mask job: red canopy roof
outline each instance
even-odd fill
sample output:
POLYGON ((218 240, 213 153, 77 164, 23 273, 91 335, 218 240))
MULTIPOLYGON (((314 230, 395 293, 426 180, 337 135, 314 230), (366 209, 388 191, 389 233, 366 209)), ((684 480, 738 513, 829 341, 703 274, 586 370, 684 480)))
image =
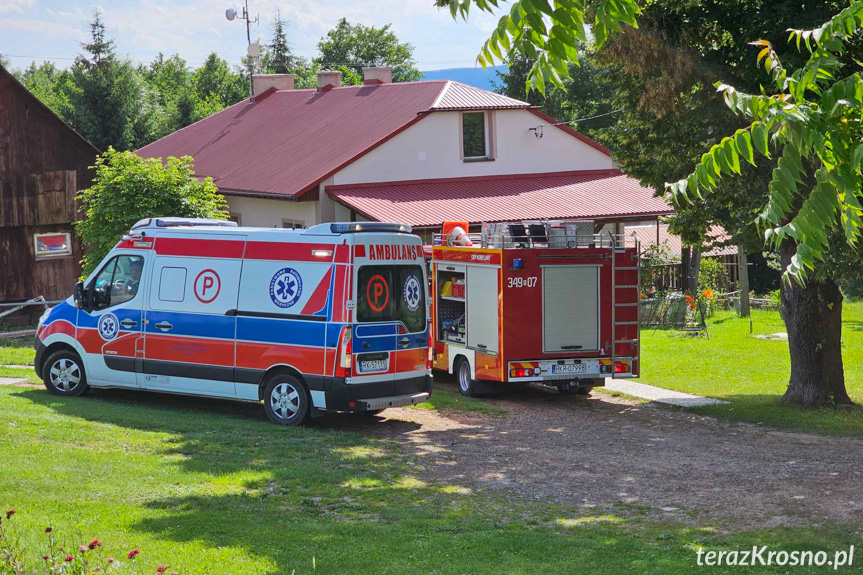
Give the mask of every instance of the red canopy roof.
POLYGON ((616 170, 591 170, 584 171, 473 177, 327 186, 326 191, 332 197, 366 217, 376 220, 405 222, 417 227, 439 226, 443 221, 493 222, 532 219, 604 219, 672 214, 673 210, 660 198, 653 197, 655 192, 616 170))
POLYGON ((137 154, 144 157, 194 156, 196 174, 212 177, 221 191, 293 197, 300 196, 343 167, 424 117, 425 112, 465 109, 503 109, 530 108, 529 104, 484 90, 450 81, 423 81, 417 82, 339 87, 325 90, 267 90, 252 103, 246 100, 137 150, 137 154))

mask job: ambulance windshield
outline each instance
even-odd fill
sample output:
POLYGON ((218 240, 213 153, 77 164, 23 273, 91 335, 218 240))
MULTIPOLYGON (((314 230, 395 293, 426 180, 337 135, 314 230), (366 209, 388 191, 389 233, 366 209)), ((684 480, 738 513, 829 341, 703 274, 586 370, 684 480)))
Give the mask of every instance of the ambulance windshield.
POLYGON ((411 333, 423 332, 426 327, 426 287, 423 277, 422 268, 418 265, 366 265, 359 268, 358 277, 357 322, 377 322, 402 321, 411 333))

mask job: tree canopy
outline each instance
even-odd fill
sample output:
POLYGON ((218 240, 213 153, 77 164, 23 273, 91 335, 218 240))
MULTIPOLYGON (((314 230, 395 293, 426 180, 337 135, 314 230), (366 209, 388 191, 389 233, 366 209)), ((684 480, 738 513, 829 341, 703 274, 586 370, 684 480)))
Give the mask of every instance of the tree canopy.
POLYGON ((159 158, 145 159, 130 152, 121 152, 110 148, 96 159, 94 184, 89 188, 78 193, 85 219, 76 224, 77 233, 88 247, 82 263, 84 276, 89 274, 113 247, 121 236, 128 232, 132 225, 141 219, 161 215, 223 219, 227 218, 227 203, 210 178, 199 179, 195 177, 192 158, 187 156, 181 158, 169 157, 163 163, 159 158))
POLYGON ((337 24, 318 44, 319 56, 314 60, 319 66, 342 71, 342 83, 346 85, 362 84, 362 67, 391 66, 393 70, 393 82, 413 81, 422 78, 422 74, 418 69, 413 58, 413 48, 411 44, 400 42, 389 24, 380 27, 351 24, 343 17, 337 24))

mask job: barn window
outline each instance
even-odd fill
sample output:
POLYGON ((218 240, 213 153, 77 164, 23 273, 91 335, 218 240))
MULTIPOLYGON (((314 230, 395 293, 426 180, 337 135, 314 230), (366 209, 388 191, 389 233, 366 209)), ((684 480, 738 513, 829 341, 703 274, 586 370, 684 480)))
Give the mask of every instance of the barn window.
POLYGON ((44 233, 42 234, 34 234, 34 241, 35 255, 36 259, 44 259, 57 257, 68 256, 72 254, 71 238, 69 233, 44 233))

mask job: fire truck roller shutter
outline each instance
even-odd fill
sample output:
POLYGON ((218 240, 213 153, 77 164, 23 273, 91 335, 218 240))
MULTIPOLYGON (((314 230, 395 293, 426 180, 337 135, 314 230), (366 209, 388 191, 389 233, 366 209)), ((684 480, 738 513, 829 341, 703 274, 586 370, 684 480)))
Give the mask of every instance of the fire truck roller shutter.
POLYGON ((591 265, 551 265, 543 267, 543 349, 545 353, 560 353, 599 350, 599 266, 591 265))
POLYGON ((467 266, 466 298, 467 304, 466 333, 468 346, 492 352, 498 352, 499 324, 499 288, 498 281, 499 271, 497 267, 473 266, 467 266))

